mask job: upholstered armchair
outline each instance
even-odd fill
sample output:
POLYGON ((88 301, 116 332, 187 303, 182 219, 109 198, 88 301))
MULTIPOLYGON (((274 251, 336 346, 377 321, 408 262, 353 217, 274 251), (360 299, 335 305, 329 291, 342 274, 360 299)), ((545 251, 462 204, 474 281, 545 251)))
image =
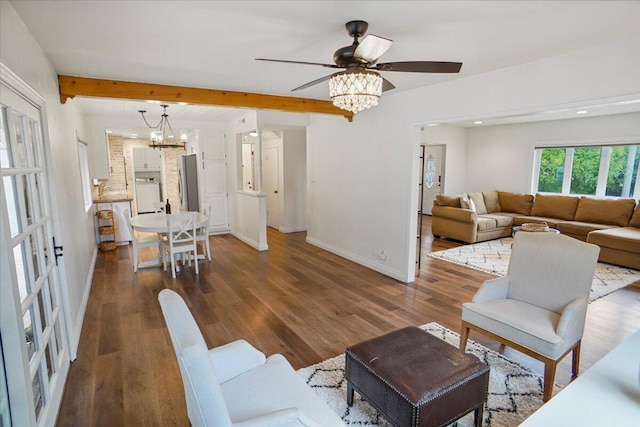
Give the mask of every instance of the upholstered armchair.
POLYGON ((572 373, 574 377, 578 375, 580 346, 584 328, 589 295, 599 251, 598 247, 567 236, 540 232, 519 232, 515 235, 507 276, 485 281, 473 298, 472 302, 463 304, 460 349, 464 351, 470 330, 476 331, 543 362, 545 366, 543 401, 551 399, 557 363, 573 350, 572 373))
POLYGON ((193 427, 304 426, 345 426, 339 416, 329 408, 301 378, 282 355, 277 354, 267 358, 243 339, 209 350, 195 320, 181 297, 173 290, 165 289, 159 293, 159 300, 178 362, 183 382, 189 419, 193 427))

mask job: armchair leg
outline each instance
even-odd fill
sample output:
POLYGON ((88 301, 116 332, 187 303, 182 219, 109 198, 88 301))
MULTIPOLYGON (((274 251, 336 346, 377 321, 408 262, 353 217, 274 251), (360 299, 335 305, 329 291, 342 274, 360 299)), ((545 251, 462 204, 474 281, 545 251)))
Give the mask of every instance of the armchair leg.
POLYGON ((551 360, 546 360, 545 362, 544 379, 543 402, 546 402, 551 399, 554 385, 555 375, 556 371, 557 361, 551 360))
POLYGON ((459 349, 464 352, 466 348, 466 344, 469 336, 470 329, 466 324, 466 322, 463 322, 461 330, 460 339, 459 349))
POLYGON ((574 348, 573 347, 572 356, 572 379, 574 379, 578 376, 579 372, 580 357, 581 341, 578 341, 574 348))

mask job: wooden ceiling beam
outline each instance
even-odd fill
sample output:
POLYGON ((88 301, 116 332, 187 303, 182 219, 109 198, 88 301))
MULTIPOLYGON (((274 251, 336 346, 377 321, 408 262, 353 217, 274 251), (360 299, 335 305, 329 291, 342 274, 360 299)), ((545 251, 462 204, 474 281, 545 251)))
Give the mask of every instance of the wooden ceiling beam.
POLYGON ((68 98, 79 96, 126 99, 133 100, 153 100, 171 102, 185 102, 191 104, 275 110, 299 113, 315 113, 341 115, 351 122, 353 118, 353 113, 336 107, 329 101, 311 99, 219 90, 122 81, 58 75, 61 102, 64 104, 68 98))

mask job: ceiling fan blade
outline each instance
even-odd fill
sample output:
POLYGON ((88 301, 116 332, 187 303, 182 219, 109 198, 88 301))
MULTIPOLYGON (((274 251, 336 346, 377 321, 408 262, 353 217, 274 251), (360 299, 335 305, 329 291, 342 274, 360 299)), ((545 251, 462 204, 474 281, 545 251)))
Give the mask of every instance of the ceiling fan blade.
POLYGON ((354 53, 354 57, 357 58, 363 59, 368 63, 373 63, 389 49, 393 43, 392 40, 373 35, 366 35, 359 43, 354 53))
POLYGON ((309 65, 316 65, 324 67, 333 68, 344 68, 342 67, 338 67, 337 65, 333 64, 327 64, 311 62, 295 61, 287 60, 269 59, 261 58, 257 58, 254 60, 263 61, 275 62, 286 63, 298 64, 309 65))
POLYGON ((381 63, 369 68, 381 71, 417 72, 420 73, 458 73, 463 63, 457 62, 423 61, 409 61, 407 62, 397 62, 381 63))
POLYGON ((389 90, 395 89, 395 86, 389 81, 383 77, 383 81, 382 92, 385 92, 389 90))
POLYGON ((328 80, 332 77, 333 74, 332 74, 320 78, 293 89, 292 88, 292 92, 295 91, 302 90, 322 82, 328 80))

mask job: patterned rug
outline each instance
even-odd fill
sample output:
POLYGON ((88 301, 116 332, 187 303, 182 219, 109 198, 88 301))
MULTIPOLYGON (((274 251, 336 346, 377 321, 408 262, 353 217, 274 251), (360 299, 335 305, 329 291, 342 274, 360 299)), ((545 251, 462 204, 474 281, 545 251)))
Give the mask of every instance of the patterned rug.
MULTIPOLYGON (((519 364, 469 339, 466 353, 471 353, 490 366, 489 398, 485 407, 483 427, 511 427, 519 424, 542 405, 543 378, 519 364)), ((380 426, 389 427, 392 426, 355 392, 353 406, 349 408, 346 403, 346 393, 347 385, 344 379, 344 354, 297 371, 315 391, 334 411, 340 415, 347 426, 380 426)), ((457 348, 459 343, 459 334, 451 331, 436 323, 430 323, 419 327, 457 348)), ((451 425, 455 427, 474 426, 472 412, 451 425)))
MULTIPOLYGON (((507 272, 513 239, 511 237, 487 241, 436 252, 429 253, 428 256, 457 264, 499 276, 504 276, 507 272)), ((640 271, 603 263, 598 263, 596 269, 590 295, 589 302, 592 302, 628 285, 640 280, 640 271)))

